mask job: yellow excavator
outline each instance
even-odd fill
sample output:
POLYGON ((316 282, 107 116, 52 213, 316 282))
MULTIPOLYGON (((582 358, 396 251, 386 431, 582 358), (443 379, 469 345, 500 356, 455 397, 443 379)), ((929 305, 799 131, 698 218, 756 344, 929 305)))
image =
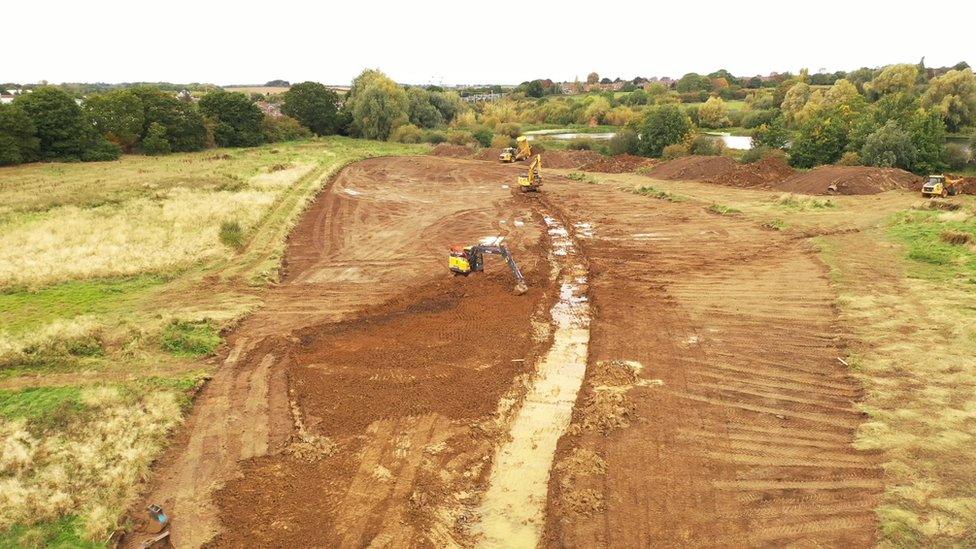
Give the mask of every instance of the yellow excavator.
POLYGON ((517 181, 518 187, 522 192, 538 192, 542 184, 541 167, 541 155, 537 155, 529 167, 529 168, 526 176, 519 176, 517 181))
POLYGON ((946 175, 938 174, 940 175, 929 175, 927 182, 922 186, 922 197, 944 197, 957 195, 961 190, 963 178, 953 178, 946 175))
POLYGON ((515 289, 517 295, 523 295, 528 289, 524 276, 507 247, 501 243, 501 238, 497 237, 483 240, 480 244, 470 246, 456 245, 452 246, 449 253, 449 269, 457 276, 466 276, 474 272, 484 272, 484 255, 498 255, 505 259, 517 282, 515 289))
POLYGON ((509 147, 503 150, 499 157, 502 163, 511 163, 529 158, 532 154, 532 148, 528 140, 525 136, 519 136, 516 140, 516 147, 509 147))

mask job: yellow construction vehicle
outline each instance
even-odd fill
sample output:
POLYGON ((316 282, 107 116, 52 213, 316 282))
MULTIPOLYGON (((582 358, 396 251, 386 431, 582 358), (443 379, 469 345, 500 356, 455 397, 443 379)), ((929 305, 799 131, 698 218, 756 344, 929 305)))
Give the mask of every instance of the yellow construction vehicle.
POLYGON ((929 175, 927 182, 922 186, 922 197, 944 197, 958 195, 961 189, 962 178, 952 178, 946 175, 938 174, 940 175, 929 175))
POLYGON ((499 157, 503 163, 511 163, 529 158, 532 154, 532 149, 527 138, 524 136, 519 136, 516 140, 516 147, 509 147, 503 150, 499 157))
POLYGON ((519 176, 517 181, 519 189, 523 192, 538 192, 542 184, 541 167, 541 155, 536 155, 535 159, 529 167, 528 172, 526 176, 519 176))
POLYGON ((466 276, 474 272, 482 272, 484 268, 484 255, 499 255, 504 258, 517 281, 515 293, 519 295, 524 294, 528 288, 523 275, 507 247, 501 243, 502 239, 497 237, 482 240, 480 244, 468 246, 456 245, 451 247, 449 255, 449 269, 457 276, 466 276))

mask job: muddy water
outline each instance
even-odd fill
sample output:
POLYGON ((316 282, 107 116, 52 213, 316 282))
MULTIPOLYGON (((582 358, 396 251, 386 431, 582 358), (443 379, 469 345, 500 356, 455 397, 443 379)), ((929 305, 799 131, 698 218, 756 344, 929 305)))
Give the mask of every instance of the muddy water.
MULTIPOLYGON (((488 487, 479 510, 480 523, 474 529, 483 547, 536 547, 545 521, 544 512, 550 472, 557 442, 570 423, 572 410, 585 373, 589 335, 590 311, 586 295, 587 271, 567 230, 558 220, 547 216, 545 220, 552 240, 551 262, 559 271, 560 295, 551 310, 554 332, 552 347, 536 366, 534 382, 511 426, 508 441, 499 448, 494 461, 488 487)), ((593 228, 587 224, 584 231, 577 225, 577 236, 584 238, 592 234, 593 228)))

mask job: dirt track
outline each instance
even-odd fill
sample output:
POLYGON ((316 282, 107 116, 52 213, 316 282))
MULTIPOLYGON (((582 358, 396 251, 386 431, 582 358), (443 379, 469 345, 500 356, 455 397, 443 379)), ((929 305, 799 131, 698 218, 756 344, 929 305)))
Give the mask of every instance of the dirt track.
POLYGON ((560 440, 550 483, 543 542, 552 546, 807 544, 866 546, 873 541, 880 473, 874 458, 850 447, 853 429, 862 419, 852 406, 859 392, 835 358, 845 356, 825 270, 804 243, 687 205, 654 200, 602 186, 547 177, 543 199, 515 198, 503 186, 525 167, 447 158, 420 157, 367 160, 348 167, 314 203, 289 240, 284 281, 270 292, 262 309, 231 334, 223 365, 202 394, 185 429, 159 465, 146 501, 159 502, 174 516, 173 535, 176 546, 443 546, 478 542, 479 502, 491 479, 491 465, 514 423, 534 369, 552 344, 550 309, 560 294, 543 213, 554 213, 573 232, 592 303, 586 376, 567 435, 560 440), (486 276, 453 279, 444 268, 449 244, 504 234, 530 280, 531 292, 517 298, 504 265, 490 260, 486 276))

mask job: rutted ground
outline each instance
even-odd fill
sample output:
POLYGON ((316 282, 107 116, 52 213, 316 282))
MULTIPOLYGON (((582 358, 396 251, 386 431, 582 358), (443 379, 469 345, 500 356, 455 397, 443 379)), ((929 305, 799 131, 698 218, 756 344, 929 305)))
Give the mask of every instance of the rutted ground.
MULTIPOLYGON (((203 393, 181 437, 164 458, 145 502, 160 502, 174 517, 172 535, 177 546, 196 546, 210 541, 225 546, 279 543, 364 542, 389 532, 403 532, 406 524, 431 524, 433 514, 416 512, 443 502, 445 514, 454 513, 468 495, 452 491, 485 475, 499 430, 492 423, 511 403, 502 398, 520 386, 516 381, 547 339, 545 312, 548 265, 544 265, 542 219, 532 213, 531 203, 515 203, 503 180, 518 172, 488 164, 423 157, 367 160, 347 168, 316 201, 289 239, 284 282, 271 293, 264 308, 239 327, 229 339, 225 362, 203 393), (511 295, 512 280, 502 264, 490 263, 487 275, 453 281, 443 265, 449 244, 504 234, 531 281, 532 290, 522 298, 511 295), (455 472, 457 483, 434 473, 441 469, 455 472)), ((422 527, 415 530, 422 538, 454 536, 450 530, 433 533, 422 527)), ((453 515, 440 522, 450 525, 460 522, 453 515)))
POLYGON ((531 504, 524 508, 529 535, 550 546, 808 544, 863 546, 873 544, 882 483, 878 455, 853 448, 854 432, 864 419, 855 407, 861 391, 839 359, 848 356, 827 271, 807 241, 743 220, 710 212, 700 204, 657 200, 603 185, 548 178, 542 198, 512 197, 506 186, 522 168, 434 157, 367 160, 347 168, 317 200, 289 241, 286 276, 261 309, 231 335, 224 364, 199 400, 187 428, 162 463, 147 501, 162 503, 174 516, 173 537, 178 546, 366 546, 471 545, 498 537, 491 524, 509 500, 491 493, 517 467, 551 468, 543 529, 531 504), (567 430, 550 464, 545 444, 530 444, 533 464, 505 457, 531 429, 518 430, 523 397, 544 386, 553 337, 557 281, 584 284, 591 303, 586 375, 567 430), (530 293, 516 298, 506 268, 490 261, 487 275, 453 279, 443 265, 449 244, 504 234, 530 279, 530 293), (558 261, 560 232, 546 234, 543 213, 552 213, 574 236, 579 265, 558 261))
POLYGON ((546 542, 551 546, 668 545, 738 545, 806 543, 864 546, 872 544, 877 526, 874 511, 882 486, 877 456, 852 448, 855 430, 864 418, 854 407, 860 390, 838 358, 845 356, 833 293, 824 268, 808 245, 752 223, 706 212, 700 205, 651 199, 600 185, 552 185, 547 188, 550 204, 596 225, 596 236, 582 245, 591 265, 591 291, 594 313, 587 380, 577 405, 571 434, 562 440, 551 485, 546 542))

